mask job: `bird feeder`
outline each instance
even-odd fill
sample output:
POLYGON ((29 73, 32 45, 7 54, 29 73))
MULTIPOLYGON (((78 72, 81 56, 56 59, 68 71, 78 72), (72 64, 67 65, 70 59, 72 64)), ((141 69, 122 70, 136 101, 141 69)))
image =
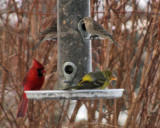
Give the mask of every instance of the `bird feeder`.
POLYGON ((76 85, 82 77, 85 74, 92 71, 92 61, 91 48, 91 44, 90 40, 84 39, 82 35, 83 34, 81 30, 85 29, 83 25, 81 27, 81 19, 84 17, 88 17, 90 13, 90 0, 58 0, 57 3, 57 23, 58 45, 58 65, 57 63, 58 69, 58 85, 57 89, 59 89, 59 90, 55 90, 29 91, 25 91, 29 99, 48 99, 52 100, 59 99, 72 99, 76 100, 81 99, 101 99, 99 98, 108 99, 113 99, 118 98, 122 96, 124 90, 122 89, 118 89, 96 90, 77 90, 67 91, 61 90, 63 88, 76 85))

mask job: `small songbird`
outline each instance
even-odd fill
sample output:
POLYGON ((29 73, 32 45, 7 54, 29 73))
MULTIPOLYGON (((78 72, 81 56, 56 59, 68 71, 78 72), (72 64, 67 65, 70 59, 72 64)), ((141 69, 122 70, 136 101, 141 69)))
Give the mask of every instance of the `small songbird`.
POLYGON ((23 85, 24 89, 21 101, 18 108, 17 117, 24 117, 26 112, 27 112, 28 104, 28 100, 24 91, 35 90, 40 90, 40 88, 41 88, 44 81, 44 73, 45 71, 43 65, 38 62, 38 61, 34 59, 33 61, 33 65, 32 66, 28 72, 25 78, 24 77, 23 85))
POLYGON ((57 24, 53 23, 55 24, 53 24, 48 28, 42 32, 40 32, 39 39, 38 43, 31 49, 34 50, 43 42, 47 40, 48 40, 56 41, 57 39, 57 24))
POLYGON ((104 39, 108 39, 112 41, 116 46, 120 46, 119 45, 113 38, 112 35, 107 32, 102 26, 102 24, 101 26, 98 22, 94 21, 91 17, 86 17, 82 19, 83 24, 84 22, 85 27, 85 31, 89 33, 90 35, 91 33, 91 37, 98 37, 104 39))
POLYGON ((111 71, 107 70, 105 71, 91 72, 83 76, 81 81, 75 86, 71 86, 64 89, 64 90, 77 89, 75 90, 86 89, 104 89, 109 85, 112 80, 116 80, 116 77, 114 77, 111 71))

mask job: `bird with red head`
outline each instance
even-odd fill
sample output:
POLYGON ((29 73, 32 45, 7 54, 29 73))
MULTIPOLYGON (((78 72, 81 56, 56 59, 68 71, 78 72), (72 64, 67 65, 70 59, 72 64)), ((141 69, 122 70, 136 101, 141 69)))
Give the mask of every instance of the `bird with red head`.
POLYGON ((21 101, 19 105, 18 110, 17 117, 24 117, 27 111, 28 105, 28 100, 26 96, 25 91, 38 90, 40 90, 44 82, 45 76, 44 78, 45 69, 44 71, 44 66, 39 62, 35 59, 33 59, 33 63, 31 68, 30 68, 23 81, 23 85, 24 89, 21 101))

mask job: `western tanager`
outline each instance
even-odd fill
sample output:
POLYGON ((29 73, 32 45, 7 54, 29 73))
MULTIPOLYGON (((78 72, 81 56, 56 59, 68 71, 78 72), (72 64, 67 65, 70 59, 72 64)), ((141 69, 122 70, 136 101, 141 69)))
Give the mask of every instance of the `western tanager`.
POLYGON ((116 77, 114 77, 111 71, 107 70, 105 71, 91 72, 83 76, 79 83, 75 86, 71 86, 64 89, 64 90, 77 89, 77 90, 84 89, 103 89, 107 87, 110 83, 112 80, 116 80, 116 77))

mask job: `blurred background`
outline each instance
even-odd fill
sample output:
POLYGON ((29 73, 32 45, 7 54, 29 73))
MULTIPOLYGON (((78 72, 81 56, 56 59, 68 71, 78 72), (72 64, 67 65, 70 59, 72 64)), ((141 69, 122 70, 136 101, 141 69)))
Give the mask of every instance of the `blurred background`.
POLYGON ((49 90, 53 90, 57 80, 57 41, 45 41, 34 51, 31 50, 35 45, 39 39, 39 33, 48 28, 51 24, 56 23, 57 17, 56 0, 1 0, 0 3, 0 128, 56 128, 60 127, 67 128, 160 128, 160 122, 160 64, 160 0, 91 0, 91 17, 92 17, 101 24, 112 34, 115 40, 122 46, 118 48, 106 41, 102 41, 96 40, 92 41, 93 70, 109 68, 113 70, 117 75, 118 80, 111 88, 125 88, 125 94, 121 99, 109 100, 79 101, 67 101, 66 105, 62 107, 62 101, 50 101, 52 100, 35 101, 31 100, 29 104, 29 109, 25 118, 16 119, 17 108, 20 101, 23 90, 22 83, 24 77, 31 65, 32 59, 35 58, 45 65, 46 72, 46 79, 42 89, 49 90))

